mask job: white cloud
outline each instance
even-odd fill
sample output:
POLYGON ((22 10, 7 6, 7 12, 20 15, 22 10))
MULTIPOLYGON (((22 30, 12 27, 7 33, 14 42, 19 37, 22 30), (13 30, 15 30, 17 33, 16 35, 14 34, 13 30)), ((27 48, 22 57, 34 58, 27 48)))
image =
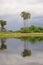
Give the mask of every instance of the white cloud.
POLYGON ((19 13, 24 10, 31 12, 32 15, 40 15, 38 16, 43 15, 43 0, 0 0, 0 15, 4 15, 11 14, 19 13))

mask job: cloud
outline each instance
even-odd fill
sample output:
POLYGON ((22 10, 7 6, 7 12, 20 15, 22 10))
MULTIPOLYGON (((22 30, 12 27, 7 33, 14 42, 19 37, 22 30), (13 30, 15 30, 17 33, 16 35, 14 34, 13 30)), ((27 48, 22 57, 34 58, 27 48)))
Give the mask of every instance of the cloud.
POLYGON ((0 0, 0 15, 6 15, 11 14, 9 15, 14 14, 16 14, 21 13, 19 12, 26 10, 24 11, 28 11, 33 15, 31 16, 35 15, 34 16, 40 15, 38 16, 43 15, 43 0, 0 0))

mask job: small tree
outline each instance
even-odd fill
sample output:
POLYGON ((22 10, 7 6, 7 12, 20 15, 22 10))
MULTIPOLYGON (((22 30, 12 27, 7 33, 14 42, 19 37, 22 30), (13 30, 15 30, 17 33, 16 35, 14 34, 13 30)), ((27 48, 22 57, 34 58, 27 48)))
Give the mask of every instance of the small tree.
POLYGON ((6 21, 4 20, 0 20, 1 30, 2 31, 3 31, 5 24, 6 26, 6 21))

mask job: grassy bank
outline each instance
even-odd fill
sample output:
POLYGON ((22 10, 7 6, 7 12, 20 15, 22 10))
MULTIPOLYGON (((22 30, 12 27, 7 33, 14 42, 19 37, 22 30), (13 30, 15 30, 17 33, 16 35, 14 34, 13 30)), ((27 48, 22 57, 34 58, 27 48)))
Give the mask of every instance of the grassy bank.
POLYGON ((24 37, 35 36, 43 36, 43 33, 19 33, 7 32, 0 32, 0 38, 8 38, 19 37, 24 37))

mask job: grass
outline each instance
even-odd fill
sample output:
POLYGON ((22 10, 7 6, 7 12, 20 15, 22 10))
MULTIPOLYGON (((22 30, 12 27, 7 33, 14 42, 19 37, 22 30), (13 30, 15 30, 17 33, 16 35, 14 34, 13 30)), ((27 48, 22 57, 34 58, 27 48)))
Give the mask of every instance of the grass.
POLYGON ((13 38, 24 37, 35 36, 43 36, 43 33, 20 33, 8 32, 0 32, 0 38, 11 38, 15 37, 13 38))

